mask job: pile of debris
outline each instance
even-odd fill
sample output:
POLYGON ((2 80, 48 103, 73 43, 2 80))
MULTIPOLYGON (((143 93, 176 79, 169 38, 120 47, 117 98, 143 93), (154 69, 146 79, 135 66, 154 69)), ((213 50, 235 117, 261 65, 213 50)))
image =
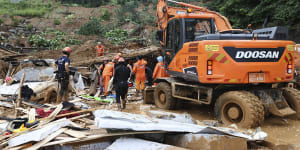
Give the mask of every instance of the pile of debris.
POLYGON ((220 127, 216 122, 195 120, 188 114, 181 114, 159 111, 152 105, 143 104, 143 96, 135 97, 135 87, 130 87, 128 93, 128 102, 125 110, 118 111, 114 95, 104 97, 92 96, 87 94, 89 89, 87 89, 80 78, 83 86, 77 88, 77 83, 72 83, 75 88, 68 102, 64 102, 56 105, 49 99, 53 98, 52 93, 56 91, 57 83, 53 79, 54 76, 53 69, 54 60, 48 60, 27 60, 22 62, 20 66, 14 69, 10 68, 7 74, 14 79, 12 83, 8 82, 0 84, 0 130, 1 134, 0 141, 0 149, 11 149, 15 150, 22 149, 104 149, 112 150, 125 149, 131 150, 136 149, 225 149, 233 149, 263 148, 269 144, 264 141, 267 135, 259 129, 255 130, 242 130, 233 125, 231 128, 220 127), (31 90, 29 98, 23 94, 24 86, 27 86, 27 90, 31 90))
POLYGON ((216 127, 216 124, 211 122, 202 122, 194 119, 188 114, 179 114, 153 110, 152 105, 144 105, 136 101, 129 103, 126 110, 122 112, 118 111, 116 105, 111 103, 99 103, 98 101, 76 97, 72 97, 73 100, 56 105, 48 104, 39 104, 23 101, 21 106, 17 107, 14 101, 7 101, 1 100, 1 114, 7 114, 0 118, 0 124, 1 136, 0 141, 2 149, 58 149, 106 149, 110 150, 127 149, 129 150, 136 149, 232 149, 238 147, 242 149, 247 149, 249 145, 257 147, 263 142, 267 135, 263 132, 259 130, 255 131, 244 131, 239 129, 231 128, 216 127))

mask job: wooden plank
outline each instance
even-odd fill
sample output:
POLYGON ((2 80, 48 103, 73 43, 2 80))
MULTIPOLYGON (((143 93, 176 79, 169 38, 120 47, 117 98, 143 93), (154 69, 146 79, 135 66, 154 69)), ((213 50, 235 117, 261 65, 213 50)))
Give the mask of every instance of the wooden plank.
POLYGON ((94 121, 86 118, 82 118, 78 120, 84 122, 88 124, 93 124, 91 125, 95 124, 94 121))
POLYGON ((68 129, 70 130, 65 130, 64 133, 76 138, 82 138, 87 137, 85 136, 89 133, 77 131, 72 130, 68 129))
POLYGON ((43 140, 37 143, 30 147, 25 149, 26 150, 35 150, 39 149, 39 148, 47 143, 56 137, 60 134, 64 132, 64 131, 68 129, 65 128, 62 128, 58 130, 43 140))
POLYGON ((84 127, 73 122, 71 122, 70 125, 78 128, 82 128, 84 127))
POLYGON ((66 139, 62 140, 50 142, 42 146, 43 147, 45 147, 55 145, 59 145, 65 143, 75 141, 79 139, 77 138, 64 138, 66 139))
POLYGON ((57 118, 64 117, 75 114, 80 113, 85 113, 94 112, 92 111, 96 110, 100 108, 92 108, 90 109, 89 109, 78 111, 73 112, 59 115, 56 116, 57 118))
MULTIPOLYGON (((11 134, 9 135, 3 135, 0 137, 0 141, 1 141, 10 137, 13 135, 11 134)), ((3 142, 1 142, 1 143, 2 143, 3 142)))
POLYGON ((62 104, 59 104, 55 110, 47 117, 42 119, 40 125, 39 123, 39 127, 41 127, 46 124, 55 119, 58 113, 62 110, 63 106, 62 104))
POLYGON ((25 144, 11 148, 6 147, 4 150, 16 150, 23 149, 29 146, 31 146, 31 143, 27 143, 25 144))
POLYGON ((25 77, 25 73, 23 73, 22 76, 19 86, 19 91, 17 99, 17 107, 21 107, 20 106, 22 102, 21 93, 22 90, 21 89, 24 83, 25 77))
POLYGON ((76 120, 86 117, 91 115, 89 114, 84 114, 82 115, 76 116, 71 118, 67 118, 72 121, 74 120, 76 120))

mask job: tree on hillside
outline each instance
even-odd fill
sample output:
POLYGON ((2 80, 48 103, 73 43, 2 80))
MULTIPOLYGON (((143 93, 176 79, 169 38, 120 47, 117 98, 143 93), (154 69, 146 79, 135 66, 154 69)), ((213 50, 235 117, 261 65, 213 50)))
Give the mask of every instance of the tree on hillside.
POLYGON ((268 18, 269 22, 268 27, 273 26, 285 26, 289 28, 290 33, 290 37, 293 41, 296 39, 300 43, 300 37, 296 37, 300 32, 300 1, 298 0, 239 0, 203 0, 207 2, 206 4, 209 9, 219 12, 228 18, 232 24, 236 28, 246 28, 248 24, 252 24, 254 28, 261 28, 266 18, 268 18))

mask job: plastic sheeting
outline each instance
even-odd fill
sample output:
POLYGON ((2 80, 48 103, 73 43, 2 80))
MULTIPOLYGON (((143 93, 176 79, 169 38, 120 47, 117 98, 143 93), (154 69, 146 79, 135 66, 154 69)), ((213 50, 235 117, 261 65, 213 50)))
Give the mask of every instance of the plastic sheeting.
MULTIPOLYGON (((13 95, 18 94, 19 84, 19 83, 17 84, 9 85, 3 84, 5 85, 0 85, 0 96, 1 94, 6 95, 13 95)), ((41 86, 41 85, 45 83, 46 82, 27 82, 29 83, 24 83, 24 85, 28 85, 29 88, 34 89, 41 86)))
POLYGON ((209 134, 213 134, 228 135, 244 138, 248 140, 264 140, 268 135, 260 130, 252 134, 245 133, 229 128, 217 127, 213 127, 201 125, 198 125, 187 123, 178 122, 173 120, 168 120, 153 118, 151 118, 141 115, 109 110, 97 110, 93 112, 95 117, 95 123, 98 128, 105 129, 133 130, 136 131, 159 131, 178 132, 201 133, 209 134))
POLYGON ((70 124, 72 122, 64 117, 63 119, 61 119, 51 123, 44 127, 40 129, 25 133, 13 138, 8 141, 9 147, 13 147, 16 146, 32 141, 40 141, 44 139, 52 133, 53 133, 61 128, 66 126, 70 124))
POLYGON ((32 82, 47 81, 53 78, 55 69, 51 67, 26 67, 18 72, 14 75, 13 76, 14 80, 19 81, 21 80, 23 73, 25 73, 25 82, 31 81, 32 82))
POLYGON ((75 85, 75 89, 78 90, 84 90, 85 86, 83 81, 82 76, 83 75, 79 74, 78 80, 76 84, 75 85))

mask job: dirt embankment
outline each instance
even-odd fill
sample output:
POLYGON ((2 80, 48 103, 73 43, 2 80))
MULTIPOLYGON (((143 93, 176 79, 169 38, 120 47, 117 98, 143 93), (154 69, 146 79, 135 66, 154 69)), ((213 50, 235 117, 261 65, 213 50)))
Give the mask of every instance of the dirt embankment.
MULTIPOLYGON (((70 46, 72 50, 72 52, 70 56, 71 62, 71 66, 72 64, 72 62, 82 62, 97 58, 95 49, 96 45, 96 40, 89 40, 79 46, 78 45, 72 46, 70 46)), ((105 55, 111 55, 112 53, 116 53, 120 52, 124 49, 138 49, 142 47, 139 44, 135 43, 128 43, 124 45, 111 45, 108 41, 102 40, 105 50, 105 55)), ((30 57, 40 59, 57 59, 62 55, 61 50, 45 50, 47 51, 42 51, 35 53, 28 54, 26 57, 30 57)), ((77 63, 76 63, 74 64, 81 65, 77 63)))

